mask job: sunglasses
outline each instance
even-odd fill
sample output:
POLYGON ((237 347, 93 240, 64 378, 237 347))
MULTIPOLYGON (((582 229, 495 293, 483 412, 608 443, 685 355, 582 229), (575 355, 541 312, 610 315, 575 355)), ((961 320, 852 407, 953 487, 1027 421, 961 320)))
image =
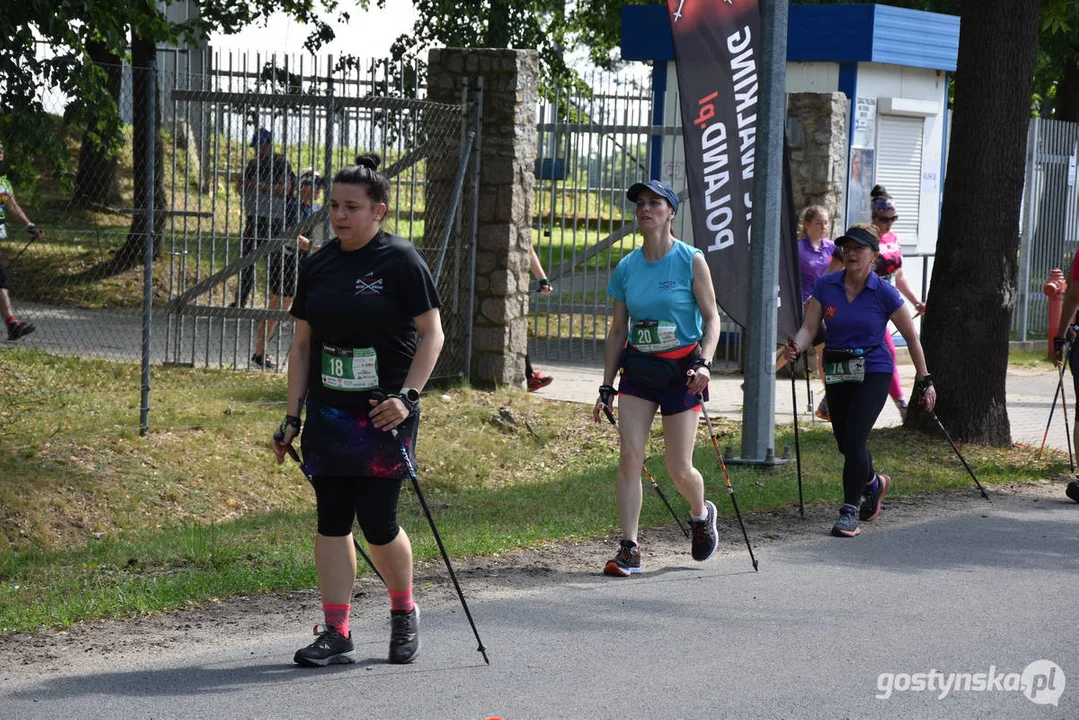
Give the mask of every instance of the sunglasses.
POLYGON ((882 216, 878 216, 878 220, 882 222, 886 222, 890 223, 898 220, 898 215, 887 217, 882 216))

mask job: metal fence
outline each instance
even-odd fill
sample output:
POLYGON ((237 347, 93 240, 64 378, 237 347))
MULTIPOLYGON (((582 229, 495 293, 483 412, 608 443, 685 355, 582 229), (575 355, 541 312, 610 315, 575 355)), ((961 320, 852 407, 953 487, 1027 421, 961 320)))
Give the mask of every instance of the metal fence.
POLYGON ((1046 337, 1048 332, 1048 299, 1042 291, 1052 269, 1059 268, 1067 273, 1079 244, 1079 190, 1077 186, 1077 162, 1079 158, 1079 124, 1036 118, 1029 125, 1021 233, 1018 304, 1013 323, 1013 332, 1017 340, 1046 337))
MULTIPOLYGON (((645 178, 660 177, 672 185, 684 201, 689 193, 677 159, 682 131, 680 114, 667 118, 653 103, 652 75, 642 66, 635 71, 595 72, 571 86, 555 87, 537 108, 537 149, 533 236, 540 258, 554 289, 549 296, 533 296, 530 323, 530 351, 534 360, 599 360, 601 356, 613 306, 606 293, 608 278, 620 259, 641 244, 633 208, 624 195, 627 187, 645 178)), ((721 311, 721 340, 715 359, 733 366, 741 365, 742 330, 721 311)), ((681 212, 675 221, 674 234, 680 238, 687 234, 689 213, 681 212)), ((677 108, 677 88, 669 88, 674 95, 677 108)))
MULTIPOLYGON (((537 107, 537 149, 533 241, 554 288, 550 296, 533 295, 530 322, 530 350, 534 360, 596 360, 601 357, 612 306, 606 295, 606 283, 616 263, 639 244, 633 212, 623 193, 627 187, 641 178, 660 176, 685 197, 685 181, 678 171, 674 146, 681 143, 681 117, 664 117, 654 109, 651 77, 646 74, 596 72, 574 87, 556 87, 537 107)), ((1013 320, 1013 334, 1018 341, 1047 335, 1048 300, 1041 290, 1053 267, 1067 270, 1079 245, 1079 191, 1076 172, 1079 159, 1079 124, 1034 118, 1030 123, 1021 231, 1019 297, 1013 320)), ((742 330, 723 315, 722 343, 716 358, 737 365, 741 356, 742 330)), ((933 253, 909 254, 908 271, 924 299, 932 274, 933 253)), ((681 213, 677 222, 687 223, 689 213, 681 213)), ((676 236, 684 230, 676 225, 676 236)))
POLYGON ((299 233, 318 243, 330 236, 326 211, 328 180, 361 152, 378 151, 391 186, 391 207, 383 227, 413 241, 440 272, 437 282, 447 340, 434 374, 436 378, 467 378, 471 324, 467 306, 473 290, 469 261, 472 233, 470 208, 459 208, 463 184, 475 181, 469 148, 478 131, 478 103, 439 104, 425 100, 424 67, 379 61, 216 56, 209 75, 163 69, 105 68, 117 78, 121 117, 132 119, 118 157, 88 154, 87 133, 61 121, 69 97, 45 94, 72 151, 69 173, 63 177, 42 176, 33 190, 15 192, 19 203, 47 236, 34 241, 10 221, 0 244, 16 314, 34 325, 36 331, 17 340, 18 346, 57 355, 136 363, 144 356, 154 368, 164 364, 244 371, 206 376, 204 382, 241 387, 250 373, 281 373, 293 325, 287 310, 298 255, 293 251, 299 233), (263 189, 244 181, 268 166, 281 171, 282 185, 263 189), (251 140, 267 137, 271 153, 260 157, 251 140), (146 266, 143 251, 152 233, 155 259, 146 266), (140 133, 158 140, 153 148, 139 144, 140 133), (250 277, 250 292, 238 293, 243 275, 250 277), (154 198, 151 227, 146 209, 150 193, 154 198), (95 190, 91 200, 79 196, 78 188, 95 190), (144 307, 143 279, 153 291, 144 307), (151 148, 157 163, 141 162, 151 148), (144 325, 152 341, 143 347, 144 325), (143 92, 149 80, 157 92, 143 92), (252 223, 253 213, 267 221, 252 223))

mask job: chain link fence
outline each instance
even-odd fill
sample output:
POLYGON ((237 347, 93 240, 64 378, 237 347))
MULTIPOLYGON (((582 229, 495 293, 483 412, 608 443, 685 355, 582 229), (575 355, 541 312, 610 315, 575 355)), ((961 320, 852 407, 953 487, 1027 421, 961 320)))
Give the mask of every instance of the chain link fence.
MULTIPOLYGON (((364 153, 378 152, 391 186, 391 206, 382 227, 416 243, 438 275, 446 342, 434 379, 467 378, 470 327, 472 213, 460 205, 461 185, 473 179, 469 149, 479 120, 465 97, 453 106, 424 100, 423 66, 385 62, 302 58, 250 62, 250 58, 216 55, 209 73, 107 66, 123 124, 123 139, 115 153, 95 143, 94 132, 67 125, 62 118, 70 98, 45 94, 45 103, 71 152, 66 175, 42 174, 27 192, 14 188, 18 204, 46 235, 34 240, 8 215, 7 236, 0 239, 15 314, 35 330, 15 341, 0 341, 0 394, 16 412, 45 412, 60 389, 45 368, 58 358, 108 361, 83 365, 85 373, 126 374, 144 363, 151 370, 123 392, 125 405, 139 407, 146 427, 151 387, 254 389, 232 397, 255 403, 283 401, 287 356, 293 325, 288 310, 301 257, 299 235, 309 240, 313 252, 332 235, 326 206, 332 175, 364 153), (17 367, 29 363, 36 367, 29 375, 17 367)), ((201 425, 198 396, 188 396, 192 413, 175 406, 155 408, 155 425, 201 425)), ((107 383, 102 391, 115 396, 117 385, 107 383)), ((0 424, 13 419, 14 411, 0 414, 0 424)))

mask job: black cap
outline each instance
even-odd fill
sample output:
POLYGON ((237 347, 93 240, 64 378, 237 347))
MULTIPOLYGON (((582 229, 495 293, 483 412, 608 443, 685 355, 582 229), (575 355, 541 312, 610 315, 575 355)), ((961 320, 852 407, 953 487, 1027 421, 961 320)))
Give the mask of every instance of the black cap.
POLYGON ((854 242, 869 247, 875 251, 879 252, 879 240, 873 233, 861 227, 854 226, 847 229, 846 233, 834 241, 836 245, 842 246, 849 242, 854 242))

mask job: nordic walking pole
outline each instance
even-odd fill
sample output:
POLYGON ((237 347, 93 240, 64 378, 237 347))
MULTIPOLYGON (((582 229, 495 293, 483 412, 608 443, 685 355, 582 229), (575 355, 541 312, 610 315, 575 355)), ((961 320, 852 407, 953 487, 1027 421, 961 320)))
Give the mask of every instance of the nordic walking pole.
MULTIPOLYGON (((1058 397, 1063 393, 1064 385, 1064 370, 1070 354, 1070 343, 1066 343, 1062 348, 1063 352, 1063 358, 1060 366, 1058 366, 1058 385, 1055 392, 1053 401, 1045 430, 1043 434, 1043 439, 1037 456, 1040 461, 1044 449, 1058 397)), ((1074 464, 1071 469, 1074 471, 1074 464)))
POLYGON ((1074 457, 1072 447, 1072 437, 1068 419, 1066 395, 1064 381, 1064 367, 1067 361, 1066 357, 1060 368, 1060 382, 1059 387, 1066 434, 1066 440, 1069 456, 1070 469, 1074 474, 1075 468, 1074 457))
MULTIPOLYGON (((411 482, 422 507, 462 605, 464 612, 478 643, 477 651, 481 652, 486 664, 490 664, 485 647, 481 639, 452 566, 451 562, 419 483, 416 472, 404 443, 395 428, 389 431, 397 441, 400 453, 405 463, 411 482)), ((380 403, 386 401, 387 397, 383 392, 374 392, 371 397, 380 403)))
POLYGON ((718 445, 718 440, 705 407, 703 396, 699 395, 703 415, 723 474, 725 478, 729 496, 731 500, 749 552, 753 567, 755 572, 758 571, 758 562, 755 558, 752 549, 737 503, 731 481, 724 461, 718 445))
POLYGON ((991 502, 990 498, 983 486, 981 485, 970 466, 963 457, 960 451, 940 420, 933 410, 928 410, 929 414, 934 420, 946 438, 963 465, 971 476, 982 495, 986 500, 991 502))
POLYGON ((808 353, 803 354, 804 371, 807 389, 807 411, 812 413, 814 409, 812 399, 812 395, 810 377, 810 370, 808 357, 808 353))
POLYGON ((1038 450, 1038 460, 1041 460, 1041 454, 1042 450, 1046 449, 1046 440, 1049 436, 1049 426, 1053 424, 1053 413, 1056 409, 1056 398, 1061 396, 1061 393, 1064 389, 1064 366, 1068 361, 1068 356, 1065 354, 1063 363, 1056 369, 1057 375, 1060 380, 1056 384, 1056 391, 1053 395, 1053 403, 1049 408, 1049 420, 1046 421, 1046 432, 1042 433, 1041 438, 1041 446, 1038 450))
MULTIPOLYGON (((363 549, 357 539, 353 535, 353 542, 355 549, 380 580, 385 586, 385 580, 371 559, 363 549)), ((301 460, 295 448, 290 444, 284 446, 289 455, 295 462, 308 481, 313 485, 312 479, 305 471, 301 460)), ((279 430, 274 436, 279 444, 285 438, 279 430)))
MULTIPOLYGON (((796 380, 793 371, 793 363, 792 366, 791 380, 792 398, 792 411, 794 428, 796 452, 797 477, 798 483, 799 505, 800 516, 804 519, 804 508, 803 493, 802 474, 800 456, 800 445, 796 390, 796 380)), ((793 339, 788 338, 788 346, 794 347, 793 339)), ((807 382, 808 384, 808 361, 806 361, 807 382)))
MULTIPOLYGON (((652 487, 663 502, 687 538, 689 537, 689 533, 668 501, 665 495, 646 466, 642 462, 642 468, 652 487)), ((603 405, 603 411, 610 423, 617 429, 618 424, 609 406, 605 402, 603 405)))

